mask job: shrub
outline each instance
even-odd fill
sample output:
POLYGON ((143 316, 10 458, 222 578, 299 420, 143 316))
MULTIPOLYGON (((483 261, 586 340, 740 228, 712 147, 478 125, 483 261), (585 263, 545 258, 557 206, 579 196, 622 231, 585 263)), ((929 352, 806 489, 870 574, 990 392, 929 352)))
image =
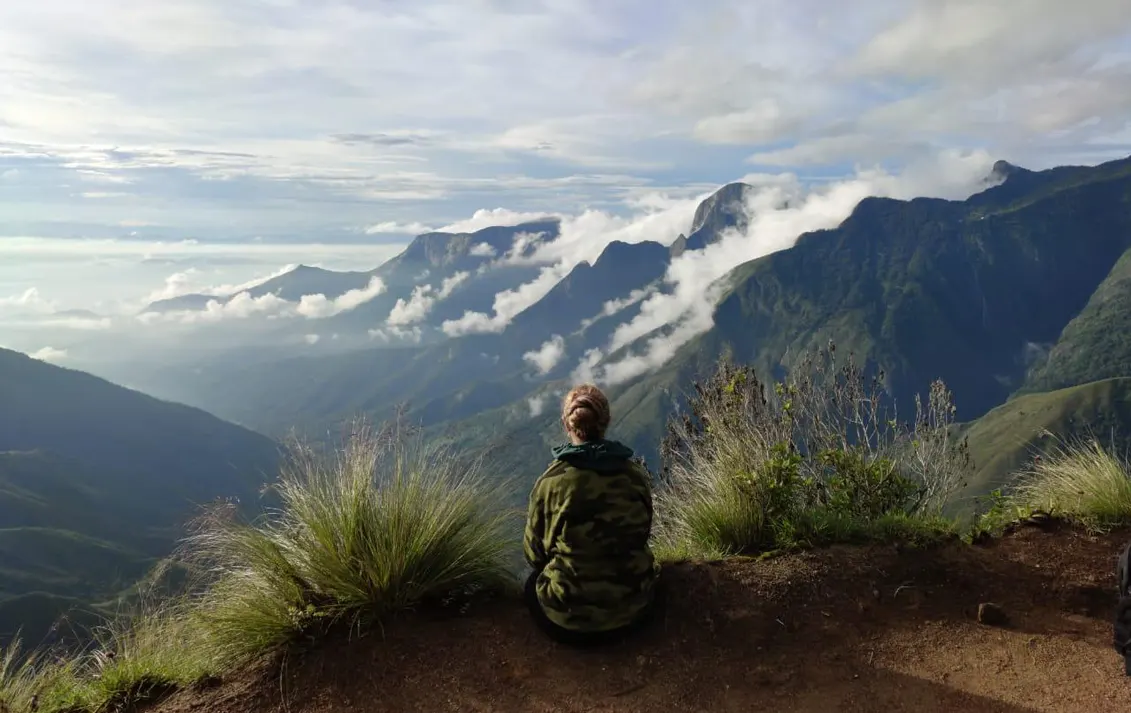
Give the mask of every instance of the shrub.
POLYGON ((479 460, 468 461, 444 447, 427 447, 419 434, 397 421, 376 432, 360 423, 341 450, 331 457, 296 444, 275 488, 282 507, 251 524, 236 519, 234 506, 218 507, 199 520, 184 549, 185 561, 203 573, 212 586, 197 600, 192 617, 199 623, 211 660, 226 668, 284 644, 320 633, 333 624, 366 625, 383 616, 435 599, 463 596, 481 589, 493 589, 511 584, 505 561, 513 539, 505 483, 485 477, 479 460))
POLYGON ((1079 440, 1060 444, 1048 453, 1034 460, 1028 469, 1019 475, 1011 495, 1005 496, 1005 511, 1020 517, 1036 511, 1041 511, 1097 529, 1131 525, 1131 466, 1095 440, 1079 440))
POLYGON ((687 412, 671 420, 662 448, 662 483, 657 493, 656 545, 662 557, 715 556, 844 539, 871 538, 886 531, 879 524, 901 523, 897 529, 920 527, 933 531, 953 529, 941 516, 942 505, 962 484, 970 466, 967 444, 954 438, 951 424, 955 413, 950 393, 940 380, 932 384, 926 404, 916 398, 916 418, 910 425, 898 422, 883 387, 883 373, 868 377, 850 356, 838 368, 833 345, 804 357, 790 375, 768 391, 751 368, 724 361, 705 383, 695 383, 687 412))

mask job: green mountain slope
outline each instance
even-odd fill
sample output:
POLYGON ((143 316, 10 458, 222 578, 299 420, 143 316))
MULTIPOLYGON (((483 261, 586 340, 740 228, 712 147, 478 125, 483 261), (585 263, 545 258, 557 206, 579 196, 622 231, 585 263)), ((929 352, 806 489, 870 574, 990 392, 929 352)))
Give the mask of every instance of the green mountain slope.
POLYGON ((1131 376, 1131 250, 1120 259, 1080 313, 1069 322, 1045 359, 1033 367, 1021 391, 1027 393, 1053 390, 1072 385, 1116 377, 1131 376))
MULTIPOLYGON (((0 613, 7 600, 40 593, 39 602, 108 600, 137 580, 156 559, 166 555, 183 532, 182 525, 202 505, 223 496, 254 504, 261 486, 276 470, 280 451, 274 441, 193 408, 165 402, 123 388, 84 373, 56 367, 7 350, 0 350, 0 613)), ((0 617, 0 639, 26 622, 0 617)))
POLYGON ((803 235, 794 248, 742 265, 729 278, 732 287, 717 307, 714 327, 680 354, 685 363, 729 349, 738 360, 754 362, 764 374, 777 374, 802 352, 831 340, 887 372, 888 382, 906 413, 916 392, 924 390, 932 379, 942 377, 952 387, 962 419, 974 419, 1005 400, 1025 378, 1027 344, 1053 341, 1086 304, 1131 242, 1131 159, 1089 169, 1019 174, 1025 190, 1012 186, 1013 178, 966 201, 865 199, 839 228, 803 235))
POLYGON ((986 493, 1007 483, 1009 475, 1025 465, 1036 454, 1065 440, 1094 437, 1122 452, 1131 446, 1131 378, 1118 378, 1094 382, 1049 392, 1019 396, 992 410, 974 422, 964 425, 963 430, 968 437, 976 471, 965 492, 966 499, 986 493))

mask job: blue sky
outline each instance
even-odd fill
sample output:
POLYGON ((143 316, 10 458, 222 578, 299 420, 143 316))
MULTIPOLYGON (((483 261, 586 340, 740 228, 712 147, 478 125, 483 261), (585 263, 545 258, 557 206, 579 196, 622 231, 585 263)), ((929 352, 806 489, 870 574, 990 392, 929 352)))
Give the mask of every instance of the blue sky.
POLYGON ((0 4, 0 301, 32 288, 65 306, 144 296, 162 287, 171 275, 193 268, 193 287, 241 281, 294 261, 372 268, 418 231, 468 219, 478 209, 577 212, 587 207, 624 214, 650 193, 674 202, 749 173, 792 173, 813 181, 834 179, 862 166, 897 167, 944 150, 977 150, 1035 168, 1069 162, 1093 163, 1131 153, 1131 0, 757 0, 161 0, 38 0, 0 4), (167 246, 189 237, 178 253, 167 246))

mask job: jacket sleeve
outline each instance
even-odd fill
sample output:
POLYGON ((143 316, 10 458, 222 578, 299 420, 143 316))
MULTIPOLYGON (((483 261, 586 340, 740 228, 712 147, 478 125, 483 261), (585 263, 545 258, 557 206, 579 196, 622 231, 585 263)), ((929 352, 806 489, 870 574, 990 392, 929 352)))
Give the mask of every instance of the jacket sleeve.
POLYGON ((541 571, 547 563, 548 559, 545 549, 546 512, 544 478, 539 478, 531 492, 528 508, 524 537, 524 553, 527 563, 537 571, 541 571))

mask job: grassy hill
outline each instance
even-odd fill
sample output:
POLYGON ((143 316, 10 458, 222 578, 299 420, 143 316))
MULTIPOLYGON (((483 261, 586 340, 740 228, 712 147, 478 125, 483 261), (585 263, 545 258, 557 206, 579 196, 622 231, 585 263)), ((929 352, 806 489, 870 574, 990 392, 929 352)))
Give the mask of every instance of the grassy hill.
POLYGON ((969 497, 982 495, 1007 483, 1010 475, 1032 461, 1033 456, 1066 441, 1092 437, 1119 452, 1126 452, 1131 445, 1131 378, 1115 378, 1048 392, 1021 395, 992 410, 981 418, 964 426, 964 432, 968 436, 976 471, 967 488, 960 504, 969 507, 969 497))
POLYGON ((1131 251, 1127 251, 1120 259, 1080 313, 1069 322, 1045 358, 1039 360, 1029 374, 1021 391, 1027 393, 1055 390, 1067 386, 1116 377, 1131 375, 1131 251))
MULTIPOLYGON (((133 584, 159 558, 167 554, 183 532, 182 525, 202 505, 224 496, 254 505, 263 482, 275 474, 280 450, 273 441, 193 408, 161 401, 81 372, 56 367, 7 350, 0 350, 0 639, 23 623, 30 637, 44 634, 21 618, 3 616, 3 612, 110 600, 133 584)), ((30 620, 42 623, 63 612, 59 609, 40 612, 30 620)))

